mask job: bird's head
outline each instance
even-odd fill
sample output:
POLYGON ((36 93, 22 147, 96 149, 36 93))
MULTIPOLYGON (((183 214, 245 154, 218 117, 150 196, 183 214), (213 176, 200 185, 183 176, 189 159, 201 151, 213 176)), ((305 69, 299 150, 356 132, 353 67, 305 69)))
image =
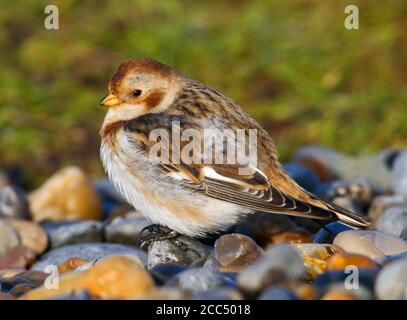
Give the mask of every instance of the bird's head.
POLYGON ((105 119, 105 123, 111 123, 119 121, 124 121, 133 119, 148 113, 156 113, 165 111, 173 102, 184 83, 184 77, 171 67, 154 60, 146 58, 139 58, 129 60, 120 65, 113 74, 108 87, 109 93, 101 100, 100 105, 104 106, 109 108, 105 119))

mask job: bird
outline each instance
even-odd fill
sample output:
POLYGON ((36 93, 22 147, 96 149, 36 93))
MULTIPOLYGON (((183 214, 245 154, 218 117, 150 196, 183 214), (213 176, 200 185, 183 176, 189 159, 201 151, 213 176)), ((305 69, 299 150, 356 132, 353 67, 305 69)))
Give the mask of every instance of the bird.
MULTIPOLYGON (((133 58, 121 63, 113 73, 108 86, 108 93, 100 102, 107 110, 100 132, 101 141, 100 152, 101 160, 109 179, 127 201, 154 224, 168 228, 178 234, 199 238, 226 230, 247 216, 259 211, 274 214, 282 214, 325 221, 338 220, 354 228, 364 228, 370 224, 366 219, 335 204, 319 198, 298 185, 286 172, 278 159, 277 149, 269 133, 236 102, 222 93, 188 77, 167 64, 148 58, 133 58), (206 131, 225 132, 243 130, 245 139, 250 129, 256 132, 256 150, 252 151, 256 156, 256 161, 213 161, 213 156, 218 155, 215 149, 210 159, 203 159, 204 150, 214 150, 213 146, 202 146, 202 140, 196 144, 202 148, 193 162, 175 157, 172 148, 186 146, 191 139, 176 143, 176 131, 181 135, 189 131, 195 133, 196 138, 202 137, 206 131), (152 157, 152 150, 157 148, 157 144, 161 145, 156 157, 152 157), (158 137, 157 132, 168 133, 158 137), (168 156, 159 158, 164 154, 168 156)), ((230 140, 241 149, 247 150, 236 137, 230 140)))

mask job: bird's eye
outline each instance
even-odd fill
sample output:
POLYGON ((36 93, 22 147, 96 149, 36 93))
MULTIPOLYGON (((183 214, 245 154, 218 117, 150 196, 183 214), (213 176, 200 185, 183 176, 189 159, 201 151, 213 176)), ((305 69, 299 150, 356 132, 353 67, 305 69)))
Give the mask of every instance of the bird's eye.
POLYGON ((138 89, 137 89, 133 91, 133 96, 135 97, 139 97, 141 95, 142 91, 138 89))

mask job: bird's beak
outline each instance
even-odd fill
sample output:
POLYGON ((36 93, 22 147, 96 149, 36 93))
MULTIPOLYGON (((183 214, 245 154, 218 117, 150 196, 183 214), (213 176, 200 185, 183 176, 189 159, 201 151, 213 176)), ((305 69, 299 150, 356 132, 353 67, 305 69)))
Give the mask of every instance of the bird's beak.
POLYGON ((102 106, 109 107, 113 107, 118 105, 122 102, 121 101, 116 95, 112 94, 108 94, 100 101, 100 105, 102 106))

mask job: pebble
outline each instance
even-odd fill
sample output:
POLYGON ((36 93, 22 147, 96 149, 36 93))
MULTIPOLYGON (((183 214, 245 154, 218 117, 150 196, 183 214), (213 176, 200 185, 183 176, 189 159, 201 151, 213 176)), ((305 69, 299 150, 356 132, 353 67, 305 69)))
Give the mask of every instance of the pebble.
POLYGON ((36 288, 36 286, 32 284, 19 284, 15 286, 12 289, 8 291, 8 293, 16 297, 19 297, 30 291, 35 288, 36 288))
POLYGON ((351 199, 346 197, 337 197, 332 200, 332 202, 335 204, 347 210, 359 215, 363 217, 365 215, 363 210, 351 199))
POLYGON ((6 185, 4 186, 0 186, 0 217, 17 218, 25 219, 29 217, 29 213, 28 204, 25 193, 22 189, 15 186, 6 185))
POLYGON ((307 190, 311 192, 318 186, 320 181, 318 177, 313 171, 306 167, 300 164, 296 163, 288 163, 283 165, 283 167, 290 177, 295 181, 301 186, 307 190))
POLYGON ((48 239, 47 235, 41 226, 35 222, 21 219, 8 218, 3 220, 5 222, 16 230, 19 236, 22 245, 33 250, 38 254, 42 254, 47 249, 48 245, 48 239))
POLYGON ((80 272, 68 272, 60 276, 59 281, 59 288, 54 290, 49 290, 44 285, 36 289, 30 291, 25 295, 21 297, 24 300, 49 299, 62 296, 77 295, 84 291, 88 292, 93 298, 104 299, 136 299, 145 294, 154 288, 154 281, 147 271, 142 266, 131 259, 121 256, 112 256, 101 262, 96 264, 88 270, 80 272))
POLYGON ((280 286, 274 285, 268 288, 267 288, 262 292, 258 298, 258 300, 299 300, 299 298, 295 293, 288 289, 280 286))
POLYGON ((0 269, 0 279, 9 278, 13 277, 16 275, 21 273, 25 271, 25 269, 23 268, 8 268, 4 269, 0 269))
POLYGON ((308 244, 293 244, 291 245, 300 255, 303 259, 307 274, 307 279, 311 280, 323 272, 324 272, 327 260, 332 256, 337 253, 343 251, 338 247, 333 245, 325 244, 317 244, 312 243, 308 244))
POLYGON ((329 257, 326 263, 325 270, 329 271, 332 270, 341 270, 345 269, 349 266, 355 266, 361 268, 373 268, 378 267, 378 264, 369 258, 365 256, 357 254, 342 253, 338 253, 330 257, 329 257))
POLYGON ((221 271, 226 272, 235 272, 240 270, 257 259, 261 255, 263 251, 256 243, 256 242, 249 237, 244 235, 238 234, 227 234, 218 238, 215 243, 215 247, 214 256, 221 266, 222 266, 221 271))
POLYGON ((312 235, 310 232, 303 228, 294 228, 296 229, 284 231, 271 236, 270 237, 270 241, 268 244, 268 246, 281 243, 311 243, 313 242, 312 235))
POLYGON ((407 206, 403 208, 397 207, 390 208, 383 213, 375 224, 376 229, 383 232, 388 233, 401 238, 404 240, 407 240, 407 224, 407 206))
POLYGON ((103 201, 107 201, 114 202, 118 204, 127 204, 127 203, 113 185, 108 178, 104 178, 103 179, 99 179, 93 182, 93 187, 103 201))
POLYGON ((400 152, 400 153, 395 160, 392 172, 393 184, 393 189, 395 193, 407 196, 407 151, 403 151, 405 152, 400 152))
POLYGON ((16 246, 20 244, 20 240, 17 231, 12 227, 5 222, 1 220, 0 221, 0 257, 5 254, 8 249, 14 246, 16 246))
POLYGON ((84 221, 79 220, 77 221, 70 221, 46 222, 42 224, 48 236, 50 244, 51 249, 68 245, 75 244, 92 242, 93 243, 102 241, 103 234, 103 224, 98 221, 84 221))
POLYGON ((104 299, 136 299, 155 287, 153 279, 147 271, 138 263, 126 257, 120 256, 113 256, 103 260, 102 262, 96 264, 91 268, 85 271, 79 280, 78 287, 87 291, 93 296, 104 299))
POLYGON ((66 260, 60 264, 58 266, 58 272, 60 273, 64 273, 76 270, 79 267, 83 265, 89 261, 86 260, 81 258, 75 257, 73 257, 66 260))
POLYGON ((155 241, 150 244, 148 251, 148 267, 149 269, 158 264, 163 263, 171 263, 188 266, 192 264, 196 265, 201 261, 203 263, 212 249, 211 248, 192 238, 185 236, 180 236, 175 239, 186 248, 182 248, 175 244, 173 240, 155 241))
POLYGON ((388 255, 393 255, 407 251, 407 242, 397 237, 379 231, 367 230, 352 230, 348 231, 345 231, 337 235, 334 241, 334 244, 340 247, 347 252, 351 253, 364 255, 372 259, 376 259, 388 255))
POLYGON ((394 261, 388 264, 379 272, 375 285, 375 293, 377 298, 381 300, 407 300, 407 258, 394 261))
POLYGON ((104 236, 107 242, 133 245, 137 243, 141 232, 145 228, 152 223, 144 217, 137 213, 133 214, 128 214, 124 216, 114 218, 104 229, 104 236))
POLYGON ((370 220, 374 225, 381 215, 389 209, 394 207, 399 208, 407 208, 407 197, 400 195, 383 195, 377 197, 373 200, 369 209, 368 216, 370 220))
POLYGON ((242 290, 250 294, 254 294, 260 292, 268 286, 274 284, 286 281, 293 281, 305 279, 305 269, 303 260, 295 249, 290 245, 284 244, 280 244, 272 247, 265 252, 261 257, 238 273, 237 278, 237 284, 242 290))
POLYGON ((28 199, 33 220, 37 222, 47 220, 55 221, 68 220, 98 220, 102 219, 102 205, 97 193, 94 190, 89 180, 82 170, 76 167, 67 167, 57 172, 50 178, 39 188, 30 194, 28 199))
POLYGON ((20 268, 22 269, 27 268, 32 265, 32 264, 36 259, 36 253, 30 248, 25 247, 20 245, 14 246, 8 249, 0 258, 0 269, 16 268, 20 268))
POLYGON ((209 291, 227 288, 234 289, 236 288, 235 284, 232 278, 224 274, 215 272, 209 269, 199 268, 194 267, 178 273, 168 280, 165 285, 169 287, 176 287, 182 290, 186 290, 187 292, 196 293, 204 291, 209 291))
POLYGON ((187 269, 186 267, 175 264, 169 263, 163 263, 161 264, 157 264, 149 270, 158 286, 159 285, 161 285, 165 284, 167 280, 168 280, 175 275, 187 269))
POLYGON ((340 222, 335 221, 330 223, 326 225, 322 228, 314 235, 313 240, 316 243, 328 244, 332 244, 334 240, 335 237, 341 232, 349 230, 353 230, 352 228, 347 225, 340 222))
POLYGON ((28 280, 36 286, 40 286, 44 283, 45 279, 50 275, 48 274, 43 272, 37 271, 24 271, 20 273, 18 273, 18 277, 28 280))
POLYGON ((49 265, 57 266, 70 258, 75 257, 90 261, 100 259, 106 256, 115 255, 127 254, 136 256, 142 260, 144 265, 147 265, 147 256, 145 252, 139 249, 127 245, 103 243, 88 243, 86 244, 82 244, 70 245, 54 249, 41 256, 39 260, 30 268, 33 270, 43 271, 49 265))

